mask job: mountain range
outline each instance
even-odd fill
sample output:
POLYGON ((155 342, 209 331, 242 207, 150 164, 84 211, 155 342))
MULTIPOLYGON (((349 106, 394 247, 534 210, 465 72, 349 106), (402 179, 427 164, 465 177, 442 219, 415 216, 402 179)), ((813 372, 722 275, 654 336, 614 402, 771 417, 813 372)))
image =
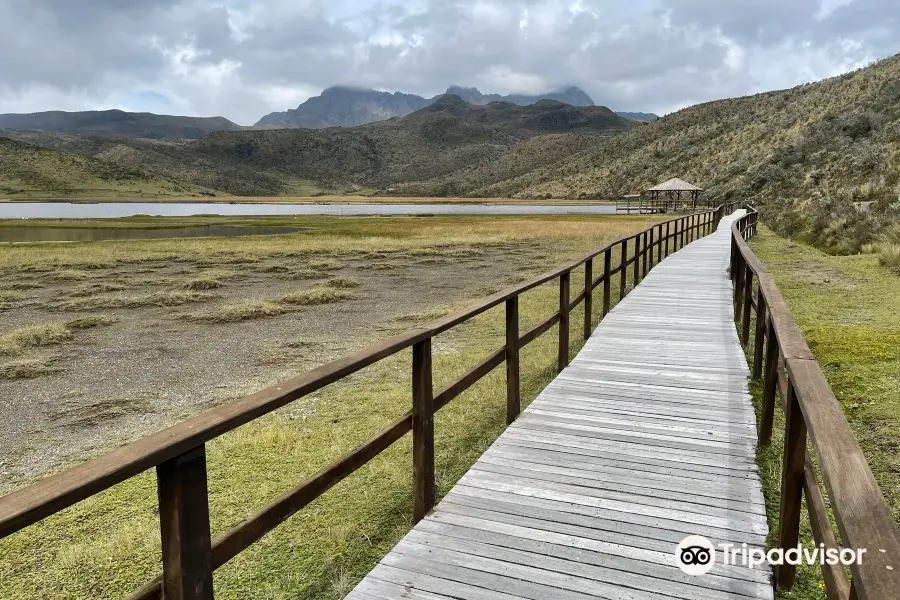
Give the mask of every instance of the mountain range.
MULTIPOLYGON (((519 105, 530 105, 543 100, 555 100, 574 106, 594 106, 593 100, 580 88, 571 86, 561 90, 540 95, 501 94, 484 94, 474 87, 454 86, 449 87, 445 93, 431 98, 398 92, 386 92, 346 86, 334 86, 323 91, 321 95, 310 98, 295 109, 267 114, 256 123, 255 127, 287 127, 320 128, 336 126, 348 127, 366 124, 395 117, 401 117, 426 107, 445 95, 454 95, 471 104, 484 105, 494 102, 507 102, 519 105)), ((616 113, 626 118, 650 121, 659 117, 651 113, 616 113)))
MULTIPOLYGON (((621 117, 602 106, 573 106, 551 99, 524 106, 505 101, 476 106, 451 93, 406 116, 354 127, 258 129, 214 132, 196 141, 147 139, 118 135, 76 135, 61 132, 8 130, 2 133, 11 141, 0 149, 0 192, 13 197, 34 196, 44 190, 64 195, 90 195, 117 186, 159 194, 305 195, 386 190, 413 182, 439 180, 437 194, 453 194, 455 187, 442 181, 463 170, 493 163, 522 146, 541 150, 534 157, 563 156, 594 145, 600 140, 642 125, 621 117)), ((500 167, 506 172, 520 174, 538 165, 520 157, 517 163, 500 167)))

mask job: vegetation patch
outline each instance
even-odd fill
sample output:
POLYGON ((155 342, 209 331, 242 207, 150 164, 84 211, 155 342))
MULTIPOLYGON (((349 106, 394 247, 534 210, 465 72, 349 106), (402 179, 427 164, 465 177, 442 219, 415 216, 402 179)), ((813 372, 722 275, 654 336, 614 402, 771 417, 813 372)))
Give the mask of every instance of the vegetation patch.
POLYGON ((288 304, 309 306, 310 305, 318 305, 338 302, 354 297, 351 293, 338 289, 320 287, 303 290, 285 295, 279 298, 279 302, 288 304))
POLYGON ((283 306, 272 302, 262 301, 248 301, 225 305, 213 311, 201 314, 191 315, 187 318, 192 320, 211 323, 231 323, 284 314, 288 310, 283 306))
POLYGON ((0 291, 0 305, 10 303, 22 301, 26 299, 26 295, 19 292, 9 291, 0 291))
POLYGON ((322 260, 313 260, 308 263, 309 268, 319 271, 342 270, 346 265, 338 260, 328 259, 324 259, 322 260))
POLYGON ((223 284, 220 279, 210 276, 205 276, 192 279, 187 282, 183 285, 184 289, 192 291, 205 291, 220 288, 223 284))
POLYGON ((49 346, 69 341, 72 337, 71 331, 63 325, 57 324, 45 324, 25 327, 13 330, 0 336, 0 356, 18 356, 30 348, 49 346))
POLYGON ((190 292, 171 291, 132 296, 122 295, 89 297, 65 302, 55 307, 60 310, 73 311, 88 311, 104 309, 179 306, 184 304, 205 302, 218 298, 218 296, 202 292, 190 292))
POLYGON ((91 296, 95 294, 116 292, 126 290, 128 286, 120 283, 92 282, 93 283, 84 284, 77 286, 70 290, 67 295, 73 298, 79 298, 91 296))
POLYGON ((288 270, 290 271, 280 273, 277 275, 279 279, 290 280, 301 280, 322 278, 328 275, 322 271, 310 268, 303 268, 305 269, 288 270))
POLYGON ((89 329, 110 326, 116 321, 103 315, 97 315, 74 320, 66 323, 66 328, 78 330, 89 329))
POLYGON ((33 358, 31 359, 21 359, 0 363, 0 380, 9 380, 32 379, 59 372, 59 369, 54 367, 52 358, 33 358))
POLYGON ((352 278, 344 277, 340 277, 332 279, 325 282, 325 285, 332 288, 343 289, 349 289, 356 288, 360 286, 360 282, 352 278))

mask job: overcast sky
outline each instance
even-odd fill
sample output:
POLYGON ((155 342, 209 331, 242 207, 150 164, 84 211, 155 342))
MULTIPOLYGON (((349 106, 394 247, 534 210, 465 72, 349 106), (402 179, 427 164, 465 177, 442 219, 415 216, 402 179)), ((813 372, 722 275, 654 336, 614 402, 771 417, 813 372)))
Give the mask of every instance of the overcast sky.
POLYGON ((895 0, 403 0, 0 0, 0 112, 120 108, 126 110, 207 116, 222 115, 240 124, 252 124, 268 112, 290 108, 333 84, 350 84, 433 96, 452 84, 476 86, 484 92, 540 93, 572 83, 585 89, 596 102, 617 110, 666 112, 702 101, 791 86, 848 71, 900 51, 900 13, 895 0))

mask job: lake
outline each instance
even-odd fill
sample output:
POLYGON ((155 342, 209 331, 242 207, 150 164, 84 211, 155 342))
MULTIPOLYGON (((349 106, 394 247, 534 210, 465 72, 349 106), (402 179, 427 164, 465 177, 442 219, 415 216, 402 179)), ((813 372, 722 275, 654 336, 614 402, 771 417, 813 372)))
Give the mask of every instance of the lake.
POLYGON ((537 215, 588 214, 616 214, 615 206, 591 205, 520 205, 486 204, 230 204, 208 203, 93 203, 35 202, 31 203, 0 203, 0 219, 39 218, 61 219, 70 218, 86 219, 99 218, 117 218, 141 215, 183 217, 197 215, 250 216, 281 215, 310 215, 352 216, 375 215, 537 215))

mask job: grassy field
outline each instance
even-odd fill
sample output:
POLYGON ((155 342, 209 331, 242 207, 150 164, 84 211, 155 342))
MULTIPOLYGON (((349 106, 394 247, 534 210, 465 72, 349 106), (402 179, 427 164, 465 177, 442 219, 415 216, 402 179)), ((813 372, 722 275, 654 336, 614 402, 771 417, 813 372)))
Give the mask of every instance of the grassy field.
MULTIPOLYGON (((897 311, 900 301, 900 277, 880 265, 875 255, 830 256, 808 246, 786 240, 761 227, 759 236, 751 243, 753 250, 771 272, 823 370, 863 450, 896 520, 900 523, 900 455, 897 451, 900 440, 900 316, 897 311)), ((783 441, 784 420, 781 411, 777 410, 772 447, 760 451, 759 461, 771 527, 777 524, 783 441)), ((818 568, 803 567, 798 570, 798 581, 794 592, 780 598, 825 599, 818 568)), ((813 543, 808 518, 804 509, 802 535, 805 543, 813 543)), ((761 389, 754 389, 758 411, 761 389)))
MULTIPOLYGON (((309 233, 262 239, 195 239, 9 247, 0 249, 0 271, 26 273, 91 273, 114 266, 189 260, 231 265, 279 257, 342 261, 341 257, 369 253, 381 262, 381 253, 398 251, 429 260, 458 256, 501 243, 513 248, 537 243, 550 256, 570 259, 648 225, 649 217, 318 219, 309 233)), ((219 598, 341 598, 409 528, 412 504, 409 436, 215 573, 215 587, 219 598)), ((410 352, 403 352, 208 444, 212 534, 219 535, 409 410, 410 352)), ((154 474, 147 472, 0 542, 0 597, 72 599, 122 597, 159 573, 159 537, 154 474)), ((500 367, 436 415, 436 466, 439 495, 444 494, 498 435, 505 423, 505 377, 500 367)), ((434 385, 437 390, 504 344, 504 313, 500 306, 434 339, 434 385)), ((554 376, 556 336, 554 329, 522 351, 522 402, 525 406, 554 376)), ((559 308, 556 283, 530 290, 521 300, 521 330, 525 332, 559 308)), ((68 340, 72 330, 55 329, 3 339, 13 351, 28 352, 28 344, 68 340)), ((289 300, 303 303, 337 295, 355 284, 346 278, 329 289, 289 300)), ((426 322, 456 307, 446 306, 401 318, 405 328, 426 322)), ((572 352, 577 351, 583 314, 579 308, 572 314, 572 352)), ((572 280, 573 297, 584 286, 580 271, 572 280)), ((520 280, 537 273, 517 272, 520 280)), ((273 310, 271 306, 254 306, 253 310, 273 310)))

